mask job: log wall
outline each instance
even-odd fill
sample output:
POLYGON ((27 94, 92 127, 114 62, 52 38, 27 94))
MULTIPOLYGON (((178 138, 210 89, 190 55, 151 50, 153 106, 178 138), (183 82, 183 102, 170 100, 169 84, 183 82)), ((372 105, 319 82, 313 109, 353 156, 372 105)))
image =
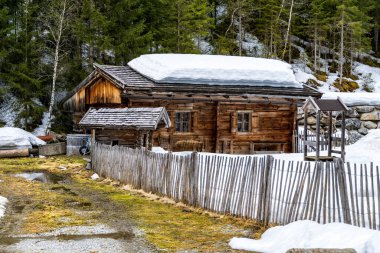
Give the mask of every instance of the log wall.
POLYGON ((168 129, 162 129, 153 135, 153 144, 174 151, 181 151, 184 144, 187 144, 187 150, 223 153, 250 154, 261 152, 291 152, 292 146, 292 137, 295 121, 296 107, 288 104, 278 105, 247 103, 215 102, 195 102, 191 103, 160 100, 129 100, 128 102, 130 107, 147 107, 164 106, 171 117, 172 127, 168 129), (175 112, 191 112, 191 132, 176 132, 175 127, 175 112), (237 131, 237 116, 238 112, 249 112, 251 116, 250 120, 251 124, 250 131, 242 133, 237 131))

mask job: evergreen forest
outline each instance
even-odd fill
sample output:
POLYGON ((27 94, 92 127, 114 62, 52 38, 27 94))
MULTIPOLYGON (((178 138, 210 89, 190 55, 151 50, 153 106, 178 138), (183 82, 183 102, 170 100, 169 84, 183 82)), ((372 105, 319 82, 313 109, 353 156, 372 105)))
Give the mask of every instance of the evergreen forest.
POLYGON ((373 57, 380 57, 379 35, 380 21, 380 0, 79 0, 0 0, 0 105, 8 100, 10 96, 17 99, 18 113, 15 125, 31 131, 41 123, 42 113, 48 110, 57 117, 55 128, 64 128, 66 123, 65 116, 59 113, 59 102, 67 91, 79 84, 92 70, 93 63, 117 65, 125 65, 132 59, 142 54, 155 53, 182 53, 234 55, 280 59, 290 63, 302 58, 300 46, 305 49, 306 54, 305 63, 316 73, 323 73, 321 59, 331 59, 331 67, 338 71, 342 82, 342 77, 351 75, 352 62, 356 59, 367 61, 373 57), (367 54, 370 58, 360 57, 367 54))

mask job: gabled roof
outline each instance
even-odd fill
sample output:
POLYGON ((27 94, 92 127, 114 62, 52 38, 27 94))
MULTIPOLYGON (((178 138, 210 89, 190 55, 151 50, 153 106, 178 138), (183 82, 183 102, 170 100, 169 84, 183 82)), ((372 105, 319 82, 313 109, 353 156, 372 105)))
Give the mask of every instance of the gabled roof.
POLYGON ((303 109, 305 110, 306 108, 310 109, 311 108, 317 111, 347 111, 348 109, 347 107, 339 97, 336 98, 338 99, 319 99, 311 97, 309 97, 305 102, 303 109))
POLYGON ((171 124, 170 119, 165 108, 163 107, 159 107, 155 108, 99 108, 101 109, 90 108, 84 116, 79 123, 80 127, 91 128, 119 129, 153 130, 155 130, 160 127, 164 127, 168 128, 171 124))

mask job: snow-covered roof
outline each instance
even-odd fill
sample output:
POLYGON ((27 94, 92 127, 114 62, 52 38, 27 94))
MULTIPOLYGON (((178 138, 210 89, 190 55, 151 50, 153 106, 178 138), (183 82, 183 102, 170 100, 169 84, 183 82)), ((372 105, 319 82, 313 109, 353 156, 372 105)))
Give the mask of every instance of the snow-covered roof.
POLYGON ((172 54, 150 54, 141 56, 132 60, 128 64, 131 68, 148 78, 158 83, 199 84, 222 85, 246 85, 263 86, 286 87, 294 87, 299 88, 303 86, 295 80, 295 76, 289 64, 278 60, 270 59, 247 57, 232 56, 212 55, 172 54))

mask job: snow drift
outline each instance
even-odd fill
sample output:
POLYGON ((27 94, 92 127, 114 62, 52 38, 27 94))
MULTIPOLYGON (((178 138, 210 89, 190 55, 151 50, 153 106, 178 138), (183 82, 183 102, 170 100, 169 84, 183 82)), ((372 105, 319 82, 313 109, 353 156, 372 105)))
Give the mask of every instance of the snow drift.
POLYGON ((359 253, 380 253, 380 232, 378 231, 357 227, 341 223, 331 223, 323 225, 319 224, 316 222, 304 220, 291 223, 285 226, 279 226, 268 229, 259 240, 256 240, 244 238, 233 238, 229 244, 234 249, 273 253, 281 253, 293 248, 336 248, 340 249, 347 248, 353 248, 359 253))
POLYGON ((0 217, 1 219, 4 215, 5 211, 5 207, 8 201, 7 198, 0 196, 0 217))
POLYGON ((150 79, 158 83, 176 83, 222 85, 247 85, 264 86, 287 87, 302 87, 302 85, 296 81, 295 76, 290 65, 281 61, 272 59, 232 56, 210 55, 172 54, 152 54, 148 55, 143 55, 129 62, 128 65, 133 69, 150 79))
POLYGON ((0 149, 12 149, 31 148, 32 146, 45 145, 46 143, 38 138, 32 134, 19 128, 9 127, 2 127, 4 128, 0 128, 0 149))

